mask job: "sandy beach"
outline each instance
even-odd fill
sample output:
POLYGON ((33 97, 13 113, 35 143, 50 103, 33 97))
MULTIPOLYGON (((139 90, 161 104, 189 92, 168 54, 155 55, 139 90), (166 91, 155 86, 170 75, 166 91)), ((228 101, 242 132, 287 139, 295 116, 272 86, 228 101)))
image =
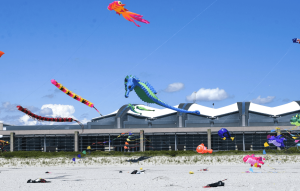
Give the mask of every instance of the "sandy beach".
MULTIPOLYGON (((10 162, 0 168, 0 187, 6 190, 90 190, 139 190, 151 191, 154 190, 215 190, 271 190, 283 190, 294 191, 299 190, 300 183, 299 181, 300 165, 297 158, 287 160, 283 160, 284 156, 276 156, 283 159, 270 162, 266 161, 262 168, 253 168, 255 173, 245 173, 251 168, 249 164, 234 162, 229 163, 225 161, 204 164, 194 163, 186 164, 182 162, 174 164, 170 163, 163 163, 164 157, 156 157, 137 163, 124 162, 127 157, 106 157, 107 164, 93 163, 87 163, 88 160, 92 161, 97 159, 87 159, 79 160, 75 163, 65 163, 56 161, 56 164, 38 164, 34 165, 39 159, 23 159, 22 163, 30 161, 33 163, 26 165, 15 162, 21 159, 11 159, 10 162), (204 188, 202 186, 226 179, 224 187, 210 188, 204 188), (27 179, 44 178, 52 183, 28 184, 27 179), (145 174, 129 174, 134 170, 138 170, 141 168, 145 169, 145 174), (204 168, 208 168, 208 171, 199 171, 204 168), (154 164, 154 158, 158 163, 154 164), (52 172, 46 175, 46 171, 52 172), (193 170, 194 174, 188 172, 193 170)), ((175 160, 187 160, 187 157, 166 157, 175 160)), ((242 156, 233 156, 238 159, 242 156)), ((5 159, 0 159, 2 164, 5 159)))

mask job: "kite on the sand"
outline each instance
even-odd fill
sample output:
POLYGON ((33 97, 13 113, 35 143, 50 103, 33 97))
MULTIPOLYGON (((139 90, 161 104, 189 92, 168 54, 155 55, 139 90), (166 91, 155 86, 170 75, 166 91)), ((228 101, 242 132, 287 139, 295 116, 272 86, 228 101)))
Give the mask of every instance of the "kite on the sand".
POLYGON ((246 164, 247 163, 251 164, 251 167, 257 167, 261 168, 261 165, 260 164, 264 165, 262 164, 264 164, 263 160, 265 160, 265 158, 259 157, 255 157, 255 156, 253 153, 251 156, 247 155, 243 158, 243 160, 246 164))
POLYGON ((207 147, 205 147, 203 143, 199 145, 198 145, 196 149, 197 152, 202 154, 207 153, 212 154, 213 150, 211 149, 207 149, 207 147))
POLYGON ((94 107, 94 104, 87 100, 74 93, 66 88, 61 84, 56 81, 57 80, 52 79, 51 82, 54 85, 61 90, 61 91, 80 102, 83 103, 88 106, 95 109, 101 116, 103 115, 94 107))
POLYGON ((4 52, 0 51, 0 57, 4 54, 6 54, 4 52))
POLYGON ((142 18, 144 16, 131 12, 129 12, 125 7, 124 9, 125 4, 122 4, 121 1, 114 1, 114 2, 109 4, 108 9, 108 10, 112 11, 112 10, 116 11, 117 14, 122 15, 127 20, 134 23, 136 26, 140 27, 140 25, 137 25, 134 20, 145 23, 145 24, 149 24, 150 22, 142 18))
POLYGON ((33 113, 29 110, 25 108, 24 108, 21 106, 17 106, 17 108, 20 112, 21 111, 34 119, 38 119, 36 120, 41 121, 58 122, 71 122, 75 121, 76 122, 81 126, 82 130, 83 133, 84 127, 85 126, 78 121, 72 118, 52 118, 44 117, 37 115, 33 113))
POLYGON ((220 137, 221 138, 224 140, 226 140, 226 138, 228 138, 232 139, 233 142, 234 138, 233 136, 232 138, 229 132, 226 128, 223 128, 219 130, 218 133, 218 134, 220 137))
POLYGON ((189 111, 178 108, 173 107, 168 105, 160 100, 156 95, 157 93, 155 89, 147 82, 142 82, 137 78, 135 76, 129 75, 131 76, 126 76, 125 81, 125 97, 127 98, 129 97, 129 93, 133 90, 135 90, 136 93, 141 100, 148 103, 155 103, 163 107, 164 107, 180 112, 184 113, 200 115, 200 112, 196 110, 197 111, 189 111))

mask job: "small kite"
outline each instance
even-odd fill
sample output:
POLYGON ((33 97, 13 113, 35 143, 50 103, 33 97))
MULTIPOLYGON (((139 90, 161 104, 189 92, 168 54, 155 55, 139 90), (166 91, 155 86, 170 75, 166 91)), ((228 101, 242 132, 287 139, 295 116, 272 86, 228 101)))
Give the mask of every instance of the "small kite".
POLYGON ((140 27, 140 25, 137 25, 134 21, 134 20, 148 24, 151 22, 141 18, 144 16, 131 12, 129 12, 125 7, 124 9, 125 4, 122 4, 121 1, 114 1, 114 2, 109 4, 108 9, 109 11, 115 10, 117 14, 122 15, 127 20, 134 23, 136 26, 140 27))
POLYGON ((37 119, 39 121, 43 121, 60 122, 71 122, 75 121, 76 122, 81 126, 82 130, 83 133, 84 127, 85 126, 78 121, 72 118, 51 118, 39 116, 33 113, 29 110, 25 108, 24 108, 21 106, 17 106, 17 108, 20 112, 21 111, 34 119, 37 119))
POLYGON ((61 84, 56 81, 57 80, 52 79, 51 82, 54 85, 62 91, 71 97, 82 103, 86 104, 88 106, 94 108, 102 117, 102 115, 94 106, 94 104, 89 101, 85 99, 84 99, 78 95, 72 92, 66 88, 61 84))
POLYGON ((143 114, 136 111, 134 106, 132 104, 128 104, 127 108, 128 106, 132 112, 142 115, 143 114))
POLYGON ((8 141, 0 140, 0 151, 4 152, 2 151, 4 151, 4 147, 7 145, 9 145, 9 142, 8 141))
POLYGON ((207 146, 206 148, 202 142, 201 144, 197 146, 196 150, 197 152, 202 154, 207 153, 212 154, 213 150, 211 149, 207 149, 207 146))
POLYGON ((291 40, 294 42, 292 43, 299 43, 300 45, 300 39, 296 38, 295 38, 291 40))
POLYGON ((127 108, 128 106, 132 112, 142 115, 142 113, 140 113, 137 111, 136 110, 136 109, 146 111, 156 111, 154 110, 150 110, 140 106, 136 106, 136 107, 131 104, 128 104, 127 108))
POLYGON ((230 138, 233 142, 234 138, 233 136, 232 138, 229 132, 226 128, 223 128, 219 130, 218 133, 218 134, 220 137, 221 138, 224 140, 226 140, 226 138, 230 138))
POLYGON ((255 155, 253 154, 250 156, 248 155, 243 158, 243 161, 246 163, 250 163, 251 165, 251 167, 257 167, 261 168, 261 165, 260 164, 264 165, 262 164, 264 164, 263 160, 265 160, 265 158, 259 157, 255 157, 255 155))
POLYGON ((300 126, 300 116, 298 113, 295 117, 294 115, 290 120, 290 123, 293 125, 300 126))
POLYGON ((281 136, 283 135, 277 135, 279 136, 274 137, 276 136, 272 136, 268 138, 268 141, 270 145, 271 143, 278 147, 282 147, 281 148, 285 147, 284 143, 283 141, 287 140, 281 136))
POLYGON ((150 110, 140 106, 136 106, 136 109, 147 111, 156 111, 154 110, 150 110))
POLYGON ((4 52, 0 51, 0 57, 4 54, 6 54, 4 52))

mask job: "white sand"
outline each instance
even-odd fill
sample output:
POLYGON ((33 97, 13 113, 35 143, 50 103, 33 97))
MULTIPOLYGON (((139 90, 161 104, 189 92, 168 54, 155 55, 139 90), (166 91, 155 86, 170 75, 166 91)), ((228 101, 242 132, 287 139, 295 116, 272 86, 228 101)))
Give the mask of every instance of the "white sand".
MULTIPOLYGON (((244 173, 249 170, 250 165, 237 161, 231 164, 223 158, 225 165, 220 162, 215 162, 212 164, 199 164, 199 161, 193 164, 186 165, 182 162, 168 165, 165 159, 184 160, 189 163, 186 157, 155 157, 139 163, 127 163, 121 161, 129 158, 122 157, 98 158, 110 161, 105 164, 98 163, 96 159, 87 159, 80 162, 67 164, 64 162, 48 165, 40 163, 40 165, 32 166, 20 164, 32 161, 32 165, 38 161, 28 159, 16 162, 19 159, 14 159, 4 165, 3 162, 7 159, 0 159, 0 164, 2 164, 0 176, 0 189, 5 191, 12 190, 61 190, 65 191, 70 190, 110 190, 115 191, 132 190, 161 191, 188 190, 227 190, 233 191, 254 190, 258 191, 262 190, 267 191, 283 190, 293 191, 300 190, 300 183, 299 179, 300 167, 300 163, 297 157, 284 160, 285 157, 279 156, 280 160, 274 160, 271 164, 271 159, 268 159, 261 169, 257 168, 253 168, 255 173, 244 173), (210 188, 201 188, 207 184, 213 183, 223 179, 227 179, 224 187, 210 188), (43 178, 53 182, 46 184, 27 184, 27 179, 43 178), (140 167, 147 172, 144 174, 129 174, 134 170, 139 170, 140 167), (209 171, 198 171, 207 167, 209 171), (158 162, 155 166, 154 159, 158 162), (124 173, 118 173, 121 169, 124 173), (46 175, 46 171, 52 172, 46 175), (188 172, 193 170, 194 174, 188 172), (94 162, 94 165, 88 161, 94 162), (149 160, 153 162, 145 162, 149 160)), ((242 156, 233 156, 241 160, 242 156)), ((216 157, 210 157, 215 161, 216 157)), ((206 157, 202 159, 210 159, 206 157)))

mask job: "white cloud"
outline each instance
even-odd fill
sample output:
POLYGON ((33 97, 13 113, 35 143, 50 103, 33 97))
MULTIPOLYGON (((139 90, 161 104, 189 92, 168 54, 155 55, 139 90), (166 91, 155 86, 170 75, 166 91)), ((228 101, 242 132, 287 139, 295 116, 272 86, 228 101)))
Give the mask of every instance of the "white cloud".
MULTIPOLYGON (((217 89, 209 89, 201 88, 196 94, 196 101, 218 101, 223 100, 229 97, 225 90, 223 89, 215 88, 217 89)), ((195 98, 195 93, 193 93, 185 98, 189 101, 193 101, 195 98)))
POLYGON ((40 112, 39 112, 41 116, 48 116, 51 115, 49 116, 53 115, 53 110, 50 108, 47 107, 42 109, 41 108, 40 112))
POLYGON ((182 83, 171 83, 173 84, 169 84, 168 87, 163 91, 168 92, 175 92, 180 90, 184 88, 184 84, 182 83))
POLYGON ((274 100, 275 96, 268 96, 265 98, 261 98, 261 96, 259 96, 256 98, 249 101, 257 104, 264 104, 272 102, 274 100))
POLYGON ((75 113, 75 109, 74 106, 70 105, 51 104, 48 104, 44 105, 40 108, 43 110, 47 108, 48 108, 52 109, 53 115, 52 113, 51 117, 69 117, 76 118, 72 115, 75 113))
POLYGON ((88 124, 86 123, 91 121, 86 118, 85 118, 79 122, 83 123, 81 124, 88 124))

